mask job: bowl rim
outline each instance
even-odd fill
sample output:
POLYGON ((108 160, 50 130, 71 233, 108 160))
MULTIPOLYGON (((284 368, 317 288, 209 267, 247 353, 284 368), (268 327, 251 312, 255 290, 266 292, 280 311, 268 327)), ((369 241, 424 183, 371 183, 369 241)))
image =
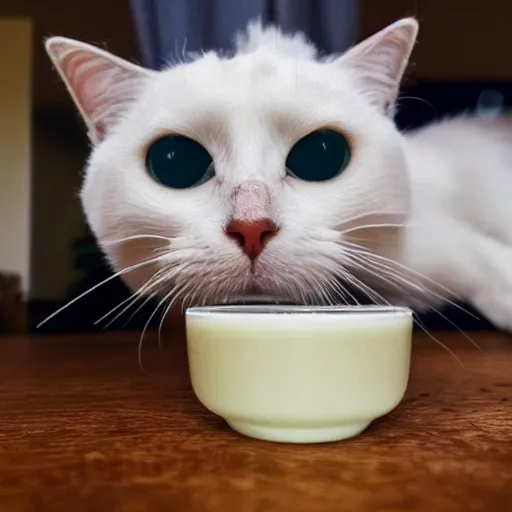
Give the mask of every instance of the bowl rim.
POLYGON ((336 315, 343 316, 354 315, 403 316, 412 316, 413 312, 410 308, 403 306, 379 305, 353 305, 347 306, 340 305, 336 306, 332 305, 321 306, 299 305, 267 304, 254 304, 248 305, 238 304, 232 305, 194 306, 186 309, 185 313, 187 317, 194 316, 221 316, 227 314, 241 316, 246 315, 255 316, 270 315, 268 316, 285 315, 322 315, 331 316, 336 315))

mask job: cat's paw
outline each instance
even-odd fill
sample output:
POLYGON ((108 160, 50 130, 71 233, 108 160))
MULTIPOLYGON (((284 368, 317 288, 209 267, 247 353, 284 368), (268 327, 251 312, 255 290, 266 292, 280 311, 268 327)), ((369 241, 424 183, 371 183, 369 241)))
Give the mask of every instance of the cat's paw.
POLYGON ((503 293, 496 292, 494 293, 484 293, 480 294, 473 299, 473 304, 499 329, 512 333, 512 292, 510 291, 503 293))

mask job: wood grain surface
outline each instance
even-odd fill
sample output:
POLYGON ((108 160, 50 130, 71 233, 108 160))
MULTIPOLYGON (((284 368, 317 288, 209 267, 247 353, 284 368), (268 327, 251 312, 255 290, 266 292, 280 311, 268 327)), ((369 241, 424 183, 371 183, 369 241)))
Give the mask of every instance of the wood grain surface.
POLYGON ((459 356, 463 366, 426 336, 414 339, 412 374, 407 396, 398 409, 369 428, 362 436, 346 442, 304 446, 273 444, 241 437, 208 412, 195 400, 189 382, 183 332, 176 327, 159 350, 155 335, 147 336, 144 353, 145 373, 140 371, 137 360, 138 334, 120 334, 0 339, 0 511, 74 511, 272 512, 429 511, 499 512, 512 510, 512 344, 506 335, 480 332, 472 337, 482 346, 482 354, 460 335, 449 333, 437 337, 459 356))

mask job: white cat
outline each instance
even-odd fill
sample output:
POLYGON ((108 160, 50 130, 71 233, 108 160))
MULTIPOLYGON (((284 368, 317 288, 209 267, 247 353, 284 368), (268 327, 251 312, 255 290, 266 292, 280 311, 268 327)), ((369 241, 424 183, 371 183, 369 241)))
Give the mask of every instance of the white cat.
POLYGON ((237 54, 224 58, 212 52, 157 72, 144 69, 84 43, 58 37, 48 39, 45 47, 86 122, 93 147, 87 166, 81 196, 87 219, 110 261, 133 290, 146 295, 158 294, 166 304, 173 299, 190 304, 228 301, 252 293, 270 294, 298 302, 348 300, 352 296, 345 282, 374 300, 405 304, 418 308, 437 307, 447 299, 469 301, 499 327, 512 331, 512 123, 507 118, 496 119, 463 117, 437 123, 415 132, 400 135, 391 118, 401 79, 417 36, 417 21, 403 18, 341 55, 322 60, 301 34, 290 37, 273 28, 251 23, 246 34, 237 37, 237 54))

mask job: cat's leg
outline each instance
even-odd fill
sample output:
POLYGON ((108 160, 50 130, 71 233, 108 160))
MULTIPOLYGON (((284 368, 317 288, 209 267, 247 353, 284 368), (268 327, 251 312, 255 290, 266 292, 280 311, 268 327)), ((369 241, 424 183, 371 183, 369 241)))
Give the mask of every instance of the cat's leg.
POLYGON ((472 305, 490 320, 497 328, 512 332, 512 248, 495 239, 477 232, 472 234, 470 244, 467 249, 473 253, 470 259, 476 268, 467 274, 470 280, 467 284, 469 292, 468 298, 472 305))
POLYGON ((500 329, 512 332, 512 247, 475 229, 468 225, 451 219, 444 219, 425 231, 416 229, 411 239, 413 243, 409 252, 409 264, 454 292, 460 298, 470 303, 500 329))
POLYGON ((486 245, 482 250, 482 256, 488 258, 482 264, 482 278, 470 299, 473 305, 480 311, 498 328, 512 332, 512 247, 490 238, 483 240, 479 237, 478 242, 479 246, 486 245))

